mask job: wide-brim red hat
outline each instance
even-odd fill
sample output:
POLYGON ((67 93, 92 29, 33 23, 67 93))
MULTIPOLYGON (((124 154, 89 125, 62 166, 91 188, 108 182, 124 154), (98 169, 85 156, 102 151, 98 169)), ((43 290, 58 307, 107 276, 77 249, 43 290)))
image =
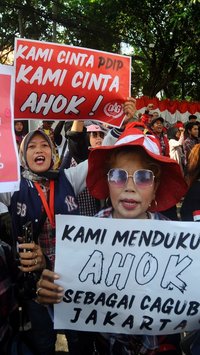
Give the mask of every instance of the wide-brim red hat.
POLYGON ((109 195, 109 191, 107 179, 107 173, 105 170, 105 161, 109 158, 110 152, 120 147, 129 146, 141 146, 148 155, 160 163, 161 169, 160 183, 156 192, 155 199, 157 204, 149 210, 153 211, 163 211, 177 204, 187 191, 187 185, 183 177, 179 164, 174 160, 160 154, 160 148, 156 137, 150 134, 146 134, 138 128, 136 128, 134 122, 127 125, 125 130, 113 146, 103 146, 91 149, 88 160, 88 165, 87 186, 91 195, 98 199, 106 199, 109 195))

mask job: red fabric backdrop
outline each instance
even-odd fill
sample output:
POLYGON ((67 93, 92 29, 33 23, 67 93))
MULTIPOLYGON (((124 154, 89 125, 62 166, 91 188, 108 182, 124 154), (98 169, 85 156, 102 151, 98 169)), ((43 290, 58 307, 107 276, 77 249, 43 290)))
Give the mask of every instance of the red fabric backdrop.
POLYGON ((196 102, 180 101, 176 100, 172 101, 168 99, 162 100, 157 99, 159 98, 153 98, 151 99, 145 96, 141 96, 143 97, 137 98, 137 105, 136 103, 137 110, 141 110, 139 109, 144 108, 149 104, 147 103, 153 103, 155 107, 155 110, 158 109, 161 111, 167 110, 171 112, 173 114, 177 110, 181 113, 183 113, 187 111, 191 114, 200 113, 200 102, 196 102))

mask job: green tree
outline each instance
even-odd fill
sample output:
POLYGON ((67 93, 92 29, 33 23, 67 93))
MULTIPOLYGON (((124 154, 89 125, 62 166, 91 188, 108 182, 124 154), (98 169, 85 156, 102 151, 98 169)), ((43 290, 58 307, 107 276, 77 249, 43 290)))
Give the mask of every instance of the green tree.
POLYGON ((160 1, 152 2, 144 0, 138 2, 138 6, 134 1, 134 7, 131 1, 127 1, 127 8, 130 16, 127 20, 133 22, 132 29, 129 23, 124 25, 129 29, 128 33, 129 43, 134 47, 133 60, 133 91, 136 92, 142 91, 143 95, 154 96, 162 90, 163 96, 170 98, 191 98, 194 100, 199 100, 199 87, 197 75, 199 71, 199 61, 197 60, 199 49, 199 38, 200 28, 198 20, 200 13, 200 6, 196 3, 185 1, 160 1), (139 72, 139 81, 135 79, 139 72))
MULTIPOLYGON (((164 97, 182 99, 200 100, 199 59, 200 23, 199 25, 200 11, 199 0, 78 0, 38 0, 16 0, 1 0, 0 9, 1 17, 0 40, 0 51, 6 48, 12 51, 14 44, 14 36, 50 41, 57 41, 62 43, 120 53, 122 49, 122 42, 129 44, 131 49, 129 54, 132 58, 132 92, 135 96, 143 94, 152 97, 160 92, 164 97)), ((5 61, 5 55, 0 60, 5 61)))

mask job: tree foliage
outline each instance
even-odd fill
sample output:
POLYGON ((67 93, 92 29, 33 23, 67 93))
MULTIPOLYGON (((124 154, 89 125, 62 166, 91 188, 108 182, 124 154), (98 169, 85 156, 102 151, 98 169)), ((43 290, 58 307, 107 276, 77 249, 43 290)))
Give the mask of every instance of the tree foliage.
MULTIPOLYGON (((173 99, 185 99, 200 101, 200 87, 199 78, 200 66, 199 62, 200 32, 200 0, 77 0, 37 0, 1 0, 0 9, 1 16, 0 41, 0 51, 13 49, 15 36, 21 37, 58 42, 119 53, 123 51, 122 42, 128 44, 130 49, 129 53, 132 57, 132 94, 136 96, 142 94, 152 97, 159 93, 166 97, 173 99)), ((0 61, 4 62, 6 57, 3 51, 0 61)))
MULTIPOLYGON (((197 75, 199 71, 199 63, 197 59, 199 49, 199 39, 200 27, 198 21, 200 8, 193 3, 188 1, 176 1, 178 0, 149 2, 150 1, 138 1, 138 7, 140 3, 140 12, 137 6, 133 6, 131 1, 127 1, 128 11, 130 15, 129 19, 133 23, 132 28, 128 33, 130 42, 135 50, 134 57, 133 72, 136 76, 140 70, 139 79, 143 84, 133 87, 136 92, 141 88, 144 95, 153 96, 162 91, 164 95, 170 98, 187 98, 191 97, 194 100, 199 100, 198 80, 197 75)), ((128 29, 131 26, 125 24, 128 29)))

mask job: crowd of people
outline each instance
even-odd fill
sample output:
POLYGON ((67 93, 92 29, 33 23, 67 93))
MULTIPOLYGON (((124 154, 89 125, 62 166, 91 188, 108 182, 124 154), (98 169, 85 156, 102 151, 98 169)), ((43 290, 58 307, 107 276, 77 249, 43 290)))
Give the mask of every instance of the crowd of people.
MULTIPOLYGON (((0 354, 14 354, 13 343, 21 325, 18 302, 22 302, 27 317, 26 322, 30 323, 23 346, 24 355, 51 355, 55 353, 55 345, 57 333, 54 328, 50 310, 51 305, 62 301, 63 290, 59 283, 59 276, 54 272, 56 240, 55 214, 74 215, 94 216, 98 218, 171 220, 200 221, 200 137, 199 122, 196 116, 190 115, 187 123, 178 122, 167 129, 164 120, 150 103, 143 114, 137 116, 135 99, 127 98, 124 107, 125 118, 120 128, 114 128, 99 122, 81 121, 55 123, 46 121, 37 129, 24 135, 22 127, 16 123, 16 139, 18 143, 21 171, 20 190, 13 193, 0 193, 0 201, 10 217, 11 225, 5 229, 3 214, 0 215, 2 241, 0 247, 0 261, 1 265, 0 290, 1 313, 0 322, 0 354), (28 234, 26 229, 27 224, 31 228, 28 234), (6 240, 5 230, 10 237, 6 240)), ((126 355, 146 354, 151 355, 181 355, 181 334, 158 336, 113 334, 65 330, 70 355, 126 355)))

